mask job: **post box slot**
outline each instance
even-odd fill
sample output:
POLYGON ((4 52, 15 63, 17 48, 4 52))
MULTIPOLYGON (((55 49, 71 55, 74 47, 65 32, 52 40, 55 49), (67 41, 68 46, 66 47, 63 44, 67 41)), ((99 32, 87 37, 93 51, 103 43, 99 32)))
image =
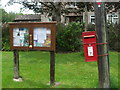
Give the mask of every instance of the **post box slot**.
POLYGON ((94 38, 96 36, 94 35, 90 35, 88 36, 84 36, 85 39, 90 38, 94 38))

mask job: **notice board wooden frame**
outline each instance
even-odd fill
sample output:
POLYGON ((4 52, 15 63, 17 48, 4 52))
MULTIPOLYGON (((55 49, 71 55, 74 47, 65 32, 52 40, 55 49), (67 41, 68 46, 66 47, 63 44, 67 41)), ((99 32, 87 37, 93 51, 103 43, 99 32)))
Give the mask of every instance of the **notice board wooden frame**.
POLYGON ((13 50, 40 50, 51 51, 55 51, 56 49, 56 22, 11 22, 10 24, 9 22, 10 31, 9 29, 10 33, 10 48, 13 50), (49 47, 34 47, 33 43, 33 28, 37 28, 35 27, 40 28, 47 28, 51 30, 51 46, 49 47), (32 47, 31 49, 28 45, 27 47, 21 46, 13 46, 13 29, 15 28, 28 28, 29 38, 28 36, 29 44, 30 45, 32 45, 32 47), (30 38, 30 34, 32 37, 32 38, 30 38))

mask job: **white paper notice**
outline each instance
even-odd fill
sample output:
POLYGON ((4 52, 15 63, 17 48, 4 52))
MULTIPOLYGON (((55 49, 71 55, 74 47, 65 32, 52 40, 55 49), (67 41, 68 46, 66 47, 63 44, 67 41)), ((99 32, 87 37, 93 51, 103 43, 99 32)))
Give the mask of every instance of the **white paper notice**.
POLYGON ((24 33, 26 33, 24 31, 20 31, 20 36, 23 37, 24 37, 24 33))
POLYGON ((37 40, 37 34, 34 34, 34 40, 37 40))
POLYGON ((14 45, 12 46, 20 46, 20 37, 18 36, 13 39, 14 45))
POLYGON ((94 47, 90 46, 88 48, 88 56, 93 56, 93 48, 94 47))
POLYGON ((44 43, 44 40, 46 40, 46 28, 35 28, 34 31, 34 40, 38 40, 38 43, 44 43))
POLYGON ((51 32, 48 28, 47 33, 47 34, 51 34, 51 32))
POLYGON ((16 37, 18 35, 19 29, 20 28, 14 28, 13 31, 13 37, 16 37))

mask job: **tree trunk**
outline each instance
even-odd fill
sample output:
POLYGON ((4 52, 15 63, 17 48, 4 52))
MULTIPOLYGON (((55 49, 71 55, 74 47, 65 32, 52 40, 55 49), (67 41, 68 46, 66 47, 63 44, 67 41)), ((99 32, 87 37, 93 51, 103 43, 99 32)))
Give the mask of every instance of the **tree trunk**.
POLYGON ((85 2, 85 31, 87 31, 88 25, 88 17, 87 6, 85 2))
POLYGON ((57 2, 55 6, 57 7, 55 9, 54 7, 53 14, 53 21, 57 21, 57 23, 61 23, 61 2, 57 2))
POLYGON ((118 11, 119 17, 118 16, 119 19, 119 25, 120 23, 120 10, 118 11))

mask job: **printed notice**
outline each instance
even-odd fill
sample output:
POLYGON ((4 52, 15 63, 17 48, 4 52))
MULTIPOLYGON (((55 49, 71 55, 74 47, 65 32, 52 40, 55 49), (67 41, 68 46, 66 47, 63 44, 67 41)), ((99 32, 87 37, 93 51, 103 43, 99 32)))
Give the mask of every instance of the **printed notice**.
POLYGON ((14 28, 13 31, 13 46, 28 46, 28 29, 26 28, 14 28))
POLYGON ((39 28, 34 28, 34 46, 37 47, 50 47, 51 45, 51 30, 47 28, 41 28, 37 27, 39 28))
POLYGON ((90 46, 88 48, 88 56, 93 56, 93 48, 94 47, 90 46))

